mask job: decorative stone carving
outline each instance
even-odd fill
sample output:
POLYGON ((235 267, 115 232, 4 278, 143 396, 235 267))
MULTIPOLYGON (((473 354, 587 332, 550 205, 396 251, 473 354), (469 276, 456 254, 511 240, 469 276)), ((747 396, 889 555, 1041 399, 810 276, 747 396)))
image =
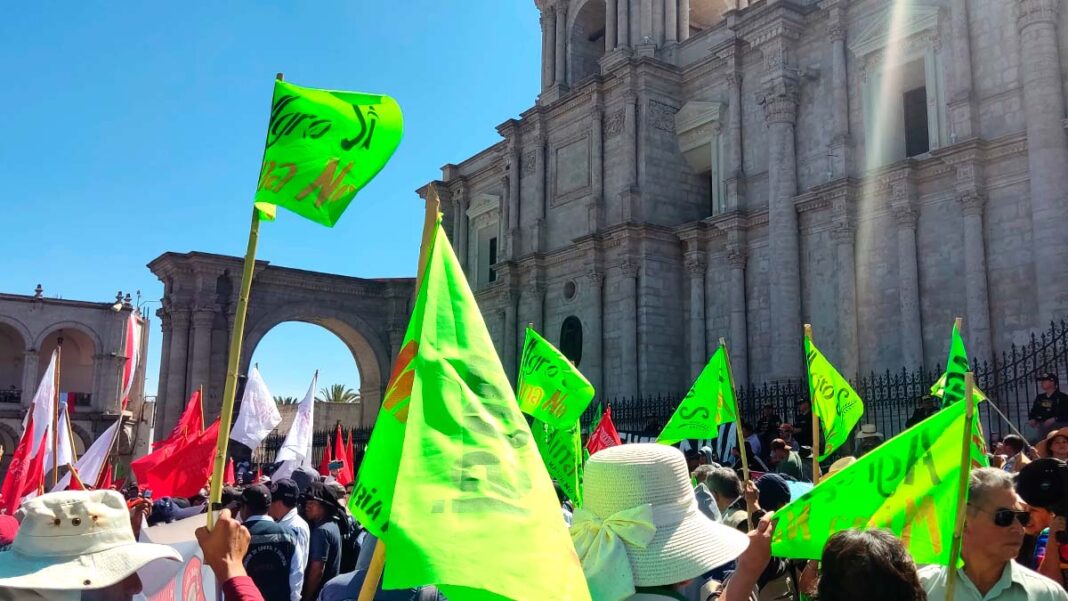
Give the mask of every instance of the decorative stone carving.
POLYGON ((797 113, 797 95, 795 90, 789 90, 784 94, 779 94, 771 96, 765 96, 763 100, 766 122, 769 125, 776 123, 785 123, 792 124, 796 123, 797 113))
POLYGON ((1021 0, 1016 4, 1017 18, 1017 28, 1021 31, 1030 25, 1038 23, 1049 23, 1056 24, 1058 17, 1058 6, 1061 0, 1021 0))
POLYGON ((523 155, 522 164, 522 170, 521 172, 523 176, 529 176, 534 174, 537 157, 537 151, 528 151, 523 155))
POLYGON ((623 131, 625 123, 625 110, 621 108, 608 114, 605 120, 604 131, 608 137, 613 137, 619 134, 623 131))
POLYGON ((727 248, 726 260, 731 269, 745 269, 747 262, 747 253, 744 247, 737 245, 732 245, 727 248))
POLYGON ((849 224, 844 222, 837 222, 830 231, 832 240, 839 244, 852 244, 855 237, 855 228, 849 224))
POLYGON ((603 286, 604 276, 603 272, 594 271, 590 271, 585 274, 586 279, 592 289, 598 289, 603 286))
POLYGON ((982 215, 985 205, 986 200, 984 195, 976 191, 969 191, 958 194, 957 199, 961 204, 964 215, 982 215))
POLYGON ((692 278, 702 277, 705 273, 707 264, 704 254, 699 252, 689 252, 685 258, 685 268, 692 278))
POLYGON ((624 277, 631 278, 637 277, 639 269, 639 265, 638 262, 628 257, 620 266, 621 273, 624 277))
POLYGON ((675 115, 678 110, 674 107, 651 99, 648 104, 649 116, 649 120, 652 127, 662 131, 671 132, 675 132, 675 115))
POLYGON ((917 223, 918 213, 913 207, 907 204, 901 204, 892 206, 892 212, 895 222, 899 227, 910 228, 915 228, 917 223))

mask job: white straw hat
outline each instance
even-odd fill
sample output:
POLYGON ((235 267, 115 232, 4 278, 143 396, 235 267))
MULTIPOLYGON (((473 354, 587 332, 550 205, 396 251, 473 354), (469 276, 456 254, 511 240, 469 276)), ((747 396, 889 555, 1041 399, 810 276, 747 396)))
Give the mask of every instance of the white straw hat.
POLYGON ((26 502, 22 507, 23 518, 13 544, 0 561, 0 588, 47 590, 81 590, 105 588, 122 581, 150 562, 163 559, 181 562, 181 556, 170 546, 135 542, 130 521, 130 514, 123 497, 117 491, 97 490, 93 491, 67 491, 43 495, 26 502))
POLYGON ((741 532, 710 520, 699 511, 683 454, 676 448, 659 444, 626 444, 605 449, 593 455, 586 464, 584 478, 584 506, 576 512, 572 534, 595 598, 599 598, 595 589, 598 583, 611 583, 613 596, 619 598, 618 581, 631 576, 632 583, 621 583, 627 587, 676 584, 699 576, 738 557, 748 547, 748 538, 741 532), (630 566, 609 566, 601 548, 613 529, 624 534, 615 538, 625 550, 630 566), (634 523, 646 528, 635 536, 634 523), (590 556, 598 553, 603 557, 599 560, 590 556))

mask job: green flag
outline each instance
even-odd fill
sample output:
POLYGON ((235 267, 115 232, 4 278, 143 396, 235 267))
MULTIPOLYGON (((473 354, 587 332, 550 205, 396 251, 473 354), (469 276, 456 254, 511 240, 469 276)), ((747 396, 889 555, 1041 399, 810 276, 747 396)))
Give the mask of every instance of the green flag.
POLYGON ((945 374, 940 380, 941 384, 937 383, 930 389, 933 395, 942 397, 942 408, 964 399, 965 389, 965 373, 969 371, 970 367, 964 342, 960 334, 956 321, 952 329, 950 345, 945 374))
POLYGON ((809 384, 813 413, 819 418, 825 441, 825 447, 819 460, 824 460, 848 440, 849 434, 864 414, 864 405, 862 400, 844 377, 839 374, 831 364, 814 345, 810 337, 806 335, 804 339, 809 384))
POLYGON ((687 394, 681 402, 657 439, 658 444, 674 444, 685 439, 702 439, 717 438, 720 424, 737 420, 736 400, 732 384, 729 361, 725 347, 720 346, 710 359, 687 394))
MULTIPOLYGON (((931 395, 940 399, 943 398, 945 391, 945 385, 947 378, 947 373, 944 372, 935 383, 931 386, 931 395)), ((973 393, 976 403, 989 400, 983 391, 977 387, 973 388, 973 393)))
POLYGON ((582 507, 582 468, 584 459, 580 425, 577 421, 569 429, 559 429, 535 419, 531 427, 540 453, 550 476, 558 483, 563 491, 576 507, 582 507))
POLYGON ((517 398, 521 410, 555 428, 570 429, 577 423, 594 396, 594 388, 578 370, 572 362, 528 325, 520 366, 517 385, 517 398))
MULTIPOLYGON (((852 528, 886 528, 901 538, 917 563, 948 565, 959 495, 968 492, 960 490, 961 451, 966 421, 966 403, 959 403, 939 412, 881 445, 844 469, 826 477, 812 490, 775 513, 777 524, 773 538, 772 555, 786 558, 819 559, 829 537, 836 532, 852 528)), ((978 418, 972 421, 971 466, 987 466, 978 418)))
POLYGON ((353 92, 331 91, 300 87, 284 81, 276 81, 263 161, 255 201, 262 218, 273 220, 277 204, 313 221, 332 227, 358 192, 382 169, 400 143, 403 130, 403 119, 398 103, 388 96, 353 92))
POLYGON ((348 506, 355 518, 385 543, 387 561, 382 588, 397 589, 436 584, 451 601, 521 599, 590 600, 589 592, 554 491, 526 421, 516 401, 470 288, 441 226, 440 216, 430 240, 426 265, 403 343, 348 506))

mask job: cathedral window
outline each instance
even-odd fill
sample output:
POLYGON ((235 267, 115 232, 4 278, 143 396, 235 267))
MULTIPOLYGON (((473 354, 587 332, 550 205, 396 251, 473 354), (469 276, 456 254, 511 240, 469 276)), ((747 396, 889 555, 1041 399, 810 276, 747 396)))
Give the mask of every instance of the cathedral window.
POLYGON ((575 316, 569 316, 564 321, 561 327, 560 340, 560 344, 559 348, 562 354, 570 360, 577 367, 581 364, 583 336, 581 321, 575 316))

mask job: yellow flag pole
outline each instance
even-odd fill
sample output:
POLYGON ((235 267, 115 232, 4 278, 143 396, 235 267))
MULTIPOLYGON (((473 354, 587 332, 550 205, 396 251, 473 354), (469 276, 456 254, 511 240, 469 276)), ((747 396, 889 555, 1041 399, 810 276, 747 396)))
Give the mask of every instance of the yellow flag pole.
MULTIPOLYGON (((728 376, 734 407, 734 413, 736 417, 735 426, 739 455, 742 464, 743 474, 743 491, 750 479, 750 473, 747 455, 745 452, 745 441, 741 426, 741 416, 740 409, 738 405, 736 388, 729 354, 725 338, 721 337, 719 340, 720 346, 723 349, 727 366, 728 376)), ((752 513, 747 502, 746 506, 747 518, 747 525, 749 530, 753 530, 752 513)))
MULTIPOLYGON (((819 484, 820 474, 819 456, 820 452, 820 442, 819 433, 820 431, 819 418, 815 411, 815 403, 812 403, 810 398, 810 411, 812 418, 812 476, 814 485, 819 484)), ((812 328, 811 324, 804 324, 804 336, 812 341, 812 328)), ((807 356, 805 360, 807 367, 807 356)), ((811 377, 809 374, 805 377, 811 377)))
MULTIPOLYGON (((429 258, 430 247, 437 223, 438 215, 440 208, 440 200, 435 186, 432 184, 427 188, 426 205, 417 274, 413 295, 413 299, 417 297, 423 278, 429 258)), ((385 541, 378 539, 362 586, 357 601, 373 601, 383 574, 385 558, 385 541)))
POLYGON ((965 396, 966 410, 962 445, 958 494, 955 523, 950 553, 950 563, 947 574, 946 601, 953 601, 957 578, 957 565, 960 559, 964 521, 966 508, 971 465, 971 449, 973 424, 975 408, 974 401, 974 391, 975 383, 973 371, 965 373, 965 396))
POLYGON ((61 354, 62 344, 61 339, 56 349, 56 363, 54 373, 53 408, 51 434, 53 467, 52 468, 52 487, 56 486, 58 482, 58 473, 59 469, 58 460, 58 426, 60 395, 61 354))

